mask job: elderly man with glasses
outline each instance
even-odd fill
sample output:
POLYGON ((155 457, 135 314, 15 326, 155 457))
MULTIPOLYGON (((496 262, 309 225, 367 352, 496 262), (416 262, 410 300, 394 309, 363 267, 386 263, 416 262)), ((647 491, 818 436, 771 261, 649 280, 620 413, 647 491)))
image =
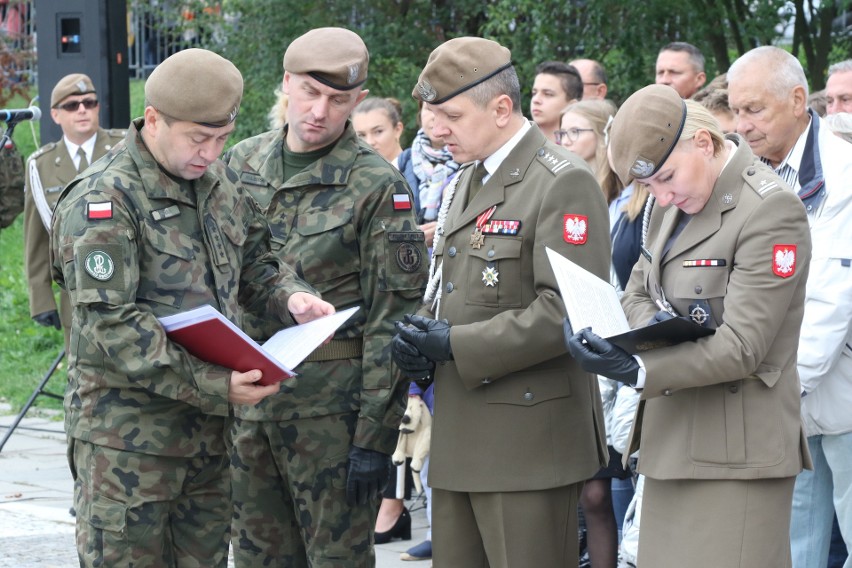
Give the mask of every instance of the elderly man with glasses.
POLYGON ((54 207, 64 186, 91 163, 99 158, 124 137, 125 130, 106 130, 99 127, 99 106, 96 90, 90 78, 83 74, 75 73, 63 77, 55 86, 51 95, 51 118, 62 128, 62 139, 44 145, 28 158, 26 172, 24 223, 25 256, 30 302, 30 313, 34 321, 40 325, 64 328, 67 351, 71 318, 70 307, 66 291, 61 291, 59 311, 56 305, 50 272, 48 232, 54 207))

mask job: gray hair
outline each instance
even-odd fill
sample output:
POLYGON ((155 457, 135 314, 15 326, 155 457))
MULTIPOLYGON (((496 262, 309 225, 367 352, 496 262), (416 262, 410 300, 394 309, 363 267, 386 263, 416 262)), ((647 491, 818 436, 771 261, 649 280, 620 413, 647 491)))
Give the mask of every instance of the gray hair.
POLYGON ((520 84, 518 76, 514 66, 510 66, 494 76, 462 93, 470 98, 478 107, 483 108, 496 97, 502 95, 508 95, 513 105, 513 113, 518 114, 522 114, 520 84))
POLYGON ((808 94, 808 83, 802 66, 798 59, 788 52, 775 46, 762 46, 753 49, 741 56, 732 64, 727 73, 727 78, 730 86, 757 64, 773 71, 766 85, 769 92, 778 99, 786 97, 795 87, 800 86, 804 89, 806 98, 808 94))
POLYGON ((852 59, 848 59, 831 65, 828 69, 828 77, 835 73, 848 72, 852 72, 852 59))
POLYGON ((686 42, 673 42, 664 46, 660 49, 659 54, 665 51, 682 52, 687 53, 691 64, 696 73, 705 71, 705 59, 701 51, 695 46, 686 42))

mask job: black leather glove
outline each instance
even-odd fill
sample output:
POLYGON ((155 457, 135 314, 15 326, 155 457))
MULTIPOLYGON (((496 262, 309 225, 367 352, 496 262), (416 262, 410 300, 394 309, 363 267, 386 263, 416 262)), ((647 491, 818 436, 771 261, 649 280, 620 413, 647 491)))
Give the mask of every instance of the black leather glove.
POLYGON ((647 325, 651 325, 675 318, 676 317, 667 311, 663 310, 659 310, 650 320, 647 325))
POLYGON ((352 446, 349 452, 349 460, 346 487, 347 503, 351 506, 358 504, 363 505, 378 497, 387 485, 391 472, 391 456, 375 451, 352 446))
POLYGON ((45 312, 35 315, 32 319, 38 324, 47 327, 53 327, 58 330, 61 329, 61 323, 58 312, 55 310, 45 312))
MULTIPOLYGON (((586 328, 568 337, 566 334, 566 346, 571 354, 584 370, 607 377, 634 387, 638 379, 639 365, 635 358, 619 347, 593 333, 590 328, 586 328)), ((571 329, 566 317, 563 327, 567 334, 571 329)))
MULTIPOLYGON (((397 334, 392 340, 392 356, 394 361, 407 377, 415 379, 419 382, 430 377, 435 365, 434 363, 421 354, 415 346, 397 334)), ((397 322, 397 329, 401 328, 403 323, 397 322)))
POLYGON ((408 326, 398 326, 399 336, 411 344, 424 356, 430 360, 436 362, 448 361, 453 359, 450 342, 450 326, 447 320, 435 320, 416 315, 406 315, 404 319, 408 326))

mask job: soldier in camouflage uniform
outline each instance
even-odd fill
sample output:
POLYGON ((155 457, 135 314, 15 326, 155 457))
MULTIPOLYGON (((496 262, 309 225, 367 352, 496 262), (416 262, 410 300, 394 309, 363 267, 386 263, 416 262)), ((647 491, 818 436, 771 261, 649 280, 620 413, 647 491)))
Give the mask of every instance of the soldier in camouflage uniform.
POLYGON ((191 49, 177 53, 158 66, 145 84, 146 104, 144 117, 134 121, 124 141, 70 184, 62 193, 54 214, 51 236, 51 258, 54 278, 70 294, 73 321, 69 358, 69 383, 65 403, 70 465, 75 481, 78 550, 81 566, 126 567, 206 567, 226 566, 231 514, 226 437, 230 402, 252 405, 279 389, 276 385, 259 387, 260 370, 239 373, 197 359, 168 339, 157 318, 209 303, 239 326, 244 309, 275 319, 278 327, 333 312, 333 307, 310 293, 311 289, 269 253, 269 232, 252 199, 235 185, 236 177, 218 158, 235 123, 244 81, 232 63, 207 50, 191 49))
POLYGON ((0 229, 10 226, 23 209, 23 190, 24 182, 22 157, 12 141, 4 138, 4 145, 0 150, 0 229))
POLYGON ((236 144, 227 160, 264 211, 271 226, 273 253, 290 264, 338 309, 356 306, 362 308, 300 368, 298 377, 284 382, 280 392, 255 406, 236 406, 232 476, 234 507, 233 546, 237 566, 338 567, 374 566, 375 560, 372 540, 379 492, 388 479, 407 387, 389 354, 394 322, 418 305, 425 282, 427 260, 423 233, 416 228, 410 192, 401 174, 358 138, 348 119, 353 108, 368 94, 360 88, 367 76, 368 54, 361 37, 343 28, 315 29, 293 41, 285 52, 283 91, 289 95, 288 125, 236 144))
POLYGON ((99 127, 99 106, 95 88, 90 78, 83 74, 75 73, 63 77, 54 87, 51 97, 51 117, 62 128, 63 136, 61 140, 44 145, 28 158, 24 212, 24 228, 25 262, 28 282, 31 318, 40 325, 64 328, 66 352, 69 346, 71 315, 70 301, 65 290, 60 293, 60 310, 57 311, 50 272, 48 231, 54 207, 64 186, 91 163, 103 156, 126 135, 126 130, 106 130, 99 127))

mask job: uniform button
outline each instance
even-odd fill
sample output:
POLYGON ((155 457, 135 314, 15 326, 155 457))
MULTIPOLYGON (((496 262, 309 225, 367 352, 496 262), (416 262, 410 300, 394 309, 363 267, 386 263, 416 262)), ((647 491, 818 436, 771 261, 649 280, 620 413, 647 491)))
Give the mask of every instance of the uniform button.
POLYGON ((702 286, 698 285, 696 286, 695 286, 694 290, 696 294, 701 294, 703 290, 702 286))
POLYGON ((749 168, 747 171, 747 175, 752 176, 755 174, 755 169, 753 168, 749 168))
POLYGON ((487 257, 489 258, 493 258, 495 255, 496 254, 494 250, 489 250, 487 253, 487 257))
POLYGON ((542 148, 543 149, 539 149, 537 153, 538 153, 539 156, 544 156, 545 152, 546 151, 542 148))
POLYGON ((527 391, 523 396, 524 400, 527 401, 532 401, 534 398, 534 394, 531 392, 527 391))
POLYGON ((670 389, 666 389, 663 391, 663 395, 666 396, 670 396, 672 395, 672 391, 670 389))
POLYGON ((457 251, 456 247, 452 246, 451 246, 448 251, 448 254, 450 257, 454 257, 457 253, 457 251))
POLYGON ((487 377, 482 379, 481 383, 486 385, 491 383, 491 378, 489 377, 487 377))
POLYGON ((450 282, 446 285, 446 289, 447 293, 451 293, 454 289, 454 286, 452 282, 450 282))
POLYGON ((734 384, 730 385, 729 384, 728 390, 732 393, 737 393, 738 391, 738 385, 734 384))

